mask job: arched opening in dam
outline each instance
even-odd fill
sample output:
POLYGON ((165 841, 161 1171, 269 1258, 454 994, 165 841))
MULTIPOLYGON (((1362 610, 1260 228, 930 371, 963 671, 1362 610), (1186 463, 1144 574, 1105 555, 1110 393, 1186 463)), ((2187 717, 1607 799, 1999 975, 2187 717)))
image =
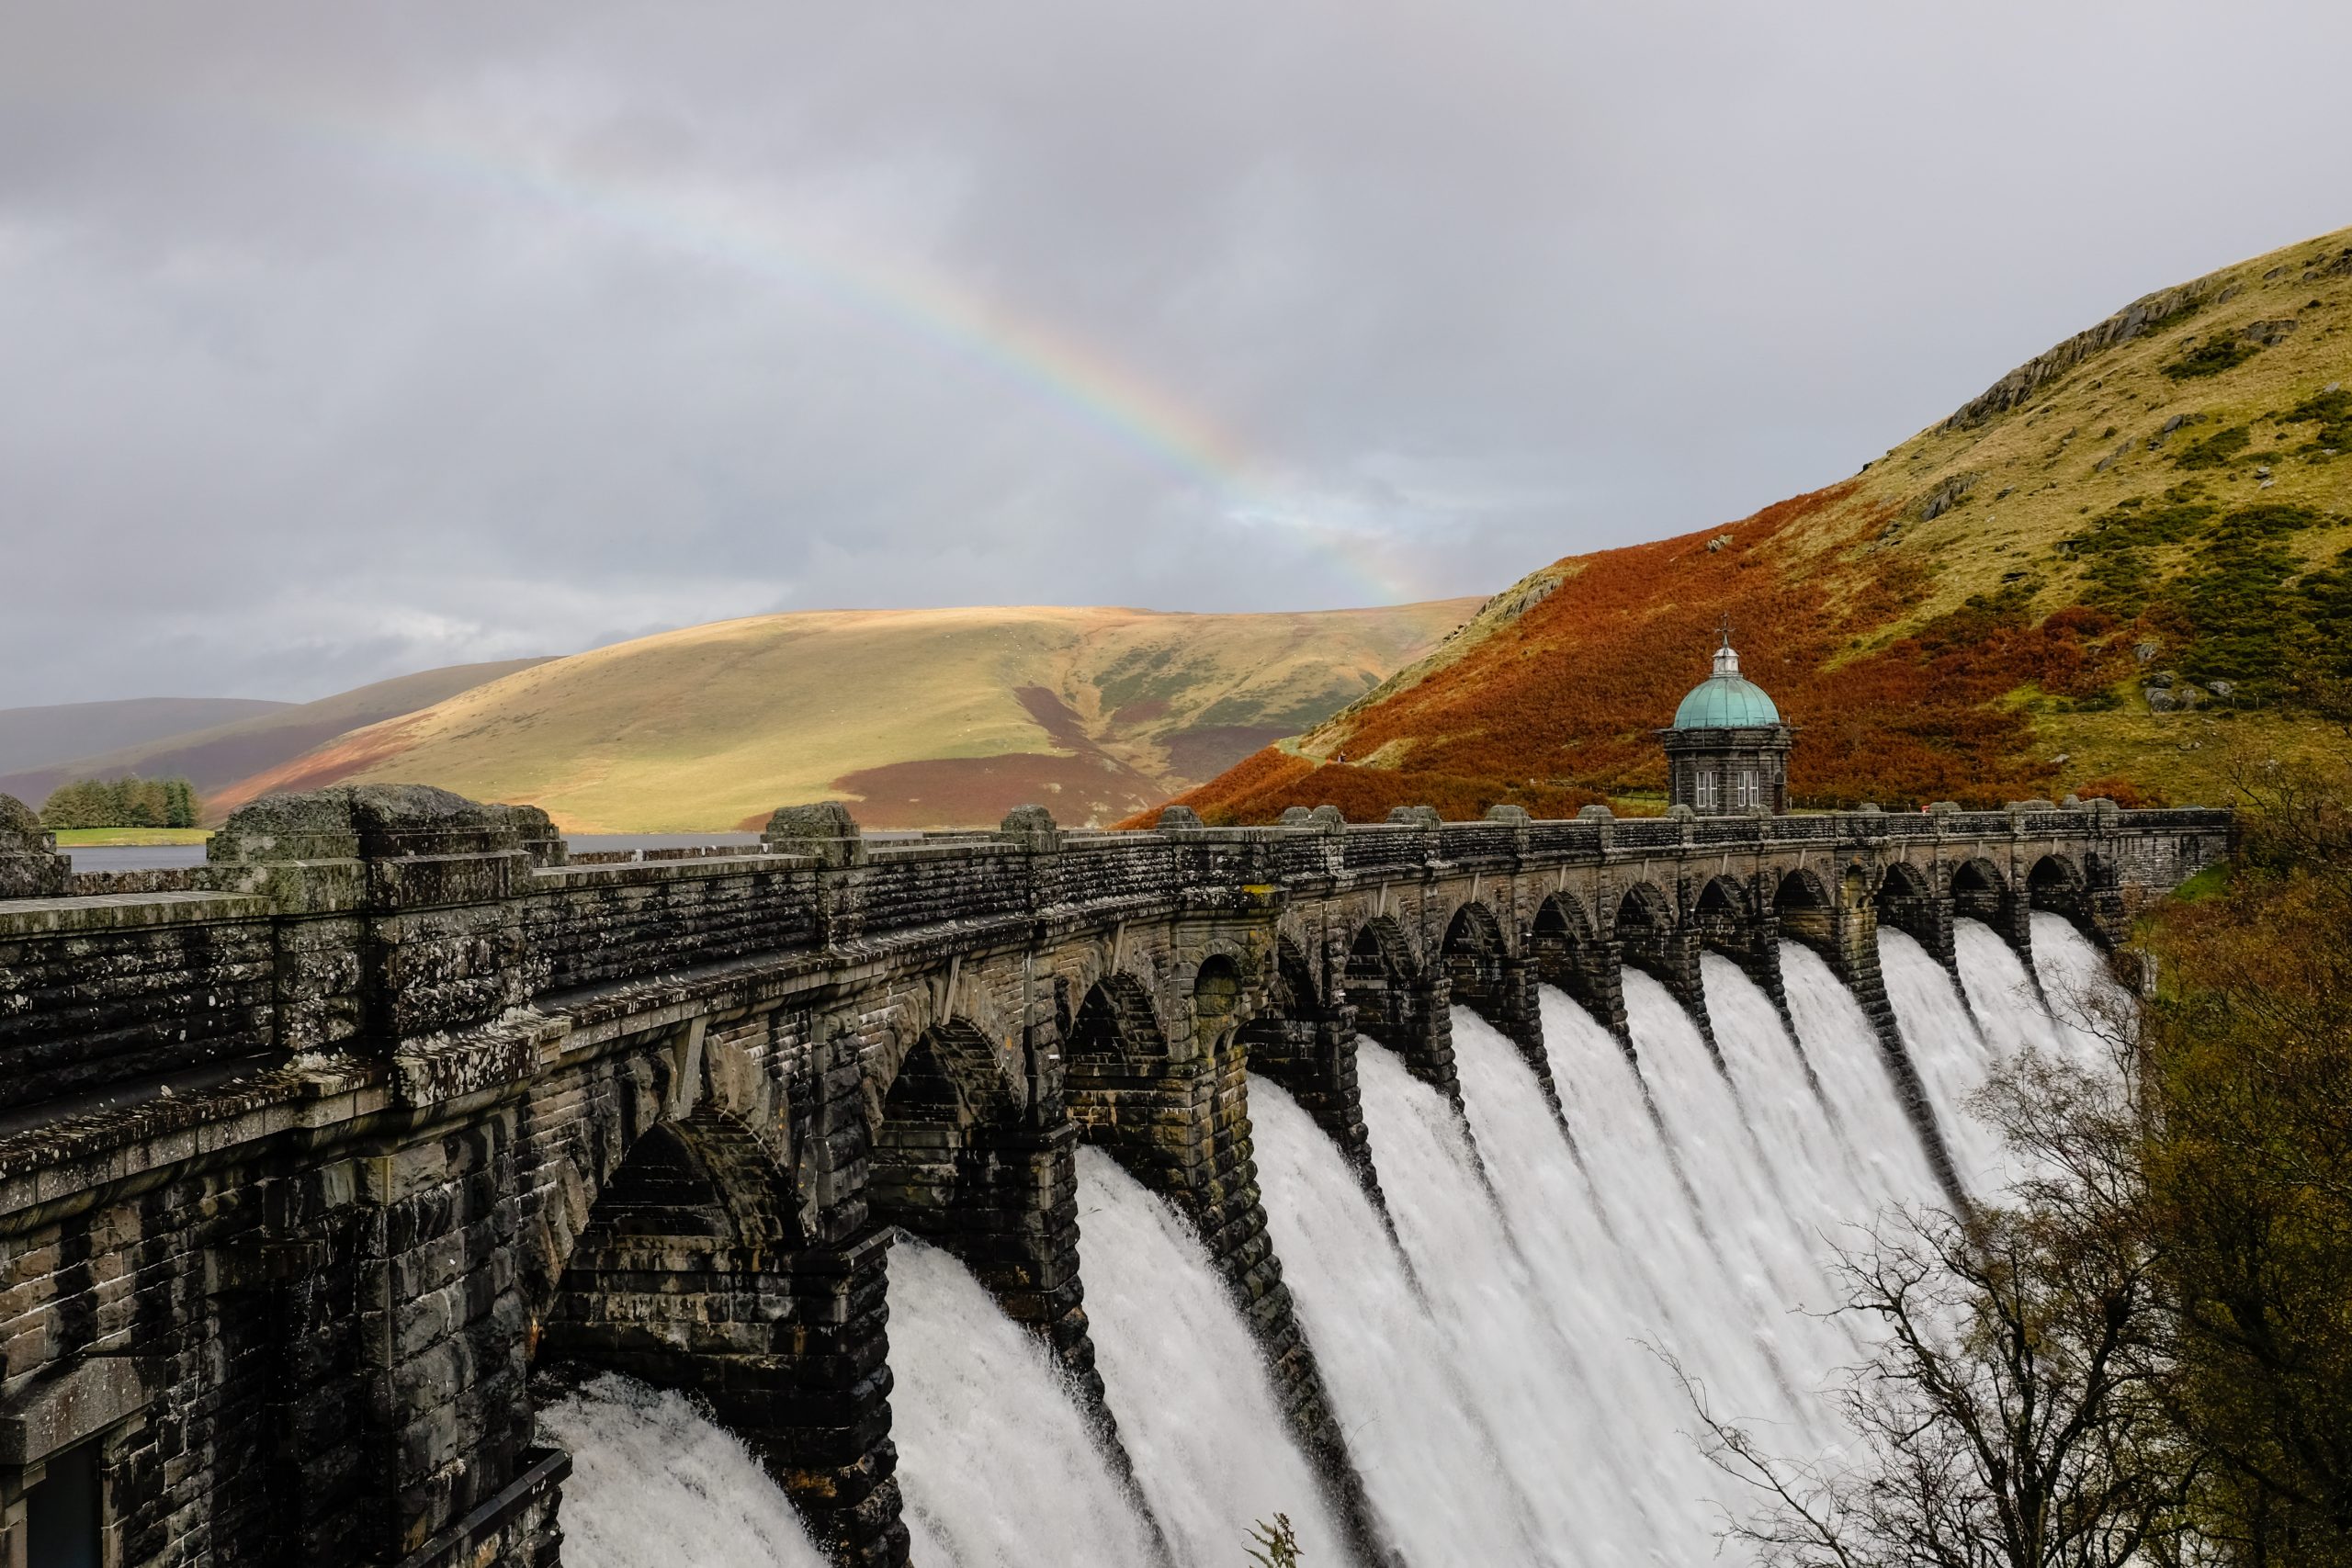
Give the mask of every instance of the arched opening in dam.
POLYGON ((539 1311, 528 1343, 542 1432, 568 1445, 580 1479, 574 1497, 595 1500, 565 1514, 566 1550, 571 1562, 653 1562, 688 1534, 707 1531, 720 1548, 713 1568, 812 1568, 827 1560, 811 1540, 810 1497, 792 1495, 780 1482, 819 1468, 827 1457, 810 1431, 836 1416, 808 1411, 801 1350, 823 1350, 787 1325, 811 1304, 782 1273, 803 1238, 786 1181, 770 1154, 738 1120, 705 1105, 639 1132, 604 1180, 539 1311))

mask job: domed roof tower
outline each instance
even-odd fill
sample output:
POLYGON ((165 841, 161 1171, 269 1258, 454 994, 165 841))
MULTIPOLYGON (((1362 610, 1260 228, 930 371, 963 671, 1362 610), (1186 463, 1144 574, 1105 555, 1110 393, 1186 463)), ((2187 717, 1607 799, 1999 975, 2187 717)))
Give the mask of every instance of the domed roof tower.
POLYGON ((1738 658, 1724 626, 1710 676, 1691 690, 1679 705, 1671 726, 1657 732, 1668 754, 1669 803, 1689 806, 1701 816, 1784 814, 1787 809, 1786 761, 1795 737, 1769 694, 1740 673, 1738 658))

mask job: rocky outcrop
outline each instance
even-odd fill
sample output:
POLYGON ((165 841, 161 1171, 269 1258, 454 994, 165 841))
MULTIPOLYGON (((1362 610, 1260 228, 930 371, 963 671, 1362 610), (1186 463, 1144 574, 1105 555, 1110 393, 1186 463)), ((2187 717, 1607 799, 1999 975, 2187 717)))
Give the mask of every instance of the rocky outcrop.
POLYGON ((2145 296, 2097 325, 2068 339, 2008 373, 1944 421, 1939 429, 1948 432, 1977 428, 2000 414, 2025 405, 2042 389, 2094 355, 2179 321, 2221 296, 2226 286, 2226 275, 2215 275, 2145 296))

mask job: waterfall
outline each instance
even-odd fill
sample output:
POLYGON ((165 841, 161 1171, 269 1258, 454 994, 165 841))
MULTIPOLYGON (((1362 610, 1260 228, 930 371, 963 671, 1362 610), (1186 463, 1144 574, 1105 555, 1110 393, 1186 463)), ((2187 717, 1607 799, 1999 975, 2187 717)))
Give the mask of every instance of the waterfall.
MULTIPOLYGON (((1891 1206, 1941 1199, 1869 1018, 1818 954, 1785 942, 1779 953, 1790 1021, 1736 964, 1709 954, 1701 968, 1716 1050, 1657 980, 1634 970, 1623 976, 1633 1051, 1558 991, 1541 991, 1543 1038, 1563 1109, 1555 1120, 1519 1048, 1467 1009, 1453 1012, 1462 1112, 1371 1040, 1357 1045, 1363 1113, 1390 1215, 1385 1224, 1334 1145, 1284 1089, 1253 1077, 1250 1104, 1268 1229, 1374 1514, 1412 1568, 1477 1562, 1598 1568, 1677 1568, 1715 1558, 1721 1507, 1749 1505, 1691 1443, 1692 1414, 1664 1351, 1704 1388, 1710 1405, 1792 1457, 1826 1454, 1846 1438, 1822 1390, 1866 1350, 1866 1325, 1836 1314, 1835 1250, 1891 1206)), ((1200 1243, 1174 1210, 1097 1150, 1079 1151, 1080 1248, 1099 1366, 1142 1493, 1179 1568, 1241 1568, 1250 1524, 1284 1512, 1298 1528, 1308 1568, 1346 1565, 1344 1539, 1287 1427, 1257 1346, 1200 1243)), ((902 1238, 889 1259, 894 1433, 916 1568, 1148 1568, 1166 1562, 1141 1505, 1119 1481, 1057 1364, 946 1252, 902 1238)), ((755 1461, 683 1398, 605 1376, 548 1409, 541 1425, 576 1461, 565 1504, 568 1559, 583 1568, 655 1568, 673 1560, 725 1568, 808 1568, 818 1560, 755 1461)), ((1956 977, 1901 931, 1881 931, 1881 972, 1928 1103, 1973 1189, 1991 1192, 2007 1176, 2002 1147, 1967 1103, 1997 1062, 2017 1051, 2104 1052, 2095 1031, 2067 1021, 2115 999, 2096 948, 2058 917, 2035 914, 2033 971, 1986 926, 1958 922, 1956 977)))
POLYGON ((1784 992, 1799 1033, 1841 1134, 1839 1148, 1860 1166, 1853 1173, 1857 1190, 1874 1210, 1939 1193, 1931 1166, 1887 1073, 1872 1024, 1857 1000, 1817 953, 1797 943, 1783 942, 1779 949, 1784 992))
POLYGON ((1686 1397, 1657 1351, 1669 1351, 1722 1395, 1722 1375, 1746 1358, 1715 1356, 1721 1325, 1712 1320, 1726 1297, 1736 1300, 1644 1102, 1638 1079, 1615 1040, 1562 997, 1544 996, 1545 1035, 1577 1140, 1576 1159, 1542 1100, 1532 1071, 1511 1044, 1473 1014, 1457 1010, 1453 1023, 1466 1112, 1533 1291, 1532 1306, 1553 1331, 1519 1356, 1520 1373, 1546 1406, 1571 1418, 1515 1433, 1524 1463, 1580 1483, 1555 1499, 1575 1517, 1553 1522, 1546 1560, 1582 1564, 1688 1563, 1712 1557, 1717 1477, 1681 1432, 1691 1424, 1686 1397))
POLYGON ((1933 1198, 1936 1187, 1859 1009, 1847 996, 1808 998, 1819 1091, 1770 999, 1734 967, 1708 965, 1705 980, 1724 1061, 1719 1068, 1692 1023, 1653 979, 1626 976, 1627 1003, 1649 1085, 1606 1031, 1555 991, 1542 998, 1546 1045, 1569 1125, 1564 1136, 1517 1049, 1471 1011, 1456 1010, 1452 1021, 1468 1127, 1382 1046, 1358 1043, 1363 1111, 1398 1239, 1426 1292, 1420 1300, 1386 1258, 1377 1220, 1329 1144, 1295 1107, 1262 1083, 1252 1087, 1270 1224, 1374 1503, 1418 1563, 1683 1564, 1714 1554, 1717 1500, 1737 1503, 1684 1434, 1693 1422, 1683 1391, 1656 1349, 1673 1353, 1722 1412, 1760 1422, 1810 1451, 1839 1435, 1818 1390, 1858 1349, 1849 1325, 1797 1313, 1834 1303, 1829 1232, 1893 1199, 1933 1198))
POLYGON ((1184 1568, 1237 1568, 1250 1525, 1283 1513, 1292 1521, 1308 1564, 1345 1564, 1340 1535, 1324 1506, 1318 1482, 1293 1441, 1254 1340, 1197 1238, 1166 1201, 1148 1191, 1102 1150, 1079 1150, 1079 1192, 1088 1316, 1110 1404, 1144 1491, 1184 1568))
POLYGON ((1271 1235, 1373 1505, 1408 1561, 1419 1568, 1462 1563, 1529 1564, 1564 1560, 1547 1551, 1534 1504, 1504 1465, 1505 1445, 1456 1371, 1451 1328, 1442 1328, 1417 1291, 1376 1212, 1334 1145, 1294 1099, 1269 1080, 1252 1077, 1250 1087, 1258 1167, 1271 1235))
POLYGON ((2014 1156, 1993 1129, 1967 1105, 1998 1063, 2031 1049, 2097 1068, 2111 1060, 2108 1045, 2086 1026, 2094 1016, 2111 1013, 2119 998, 2098 949, 2063 917, 2044 911, 2031 916, 2035 972, 1991 928, 1971 918, 1954 921, 1954 949, 1965 1001, 1948 973, 1915 941, 1901 931, 1881 928, 1882 973, 1898 1025, 1969 1189, 1984 1196, 2000 1192, 2015 1176, 2014 1156))
POLYGON ((2106 955, 2064 917, 2045 910, 2031 914, 2031 940, 2035 972, 2053 1018, 2060 1043, 2079 1064, 2096 1068, 2108 1066, 2114 1059, 2109 1036, 2132 1004, 2109 970, 2106 955))
POLYGON ((573 1470, 563 1486, 561 1518, 565 1568, 650 1568, 668 1563, 692 1563, 696 1568, 823 1568, 824 1559, 809 1543, 786 1496, 739 1440, 715 1425, 687 1396, 605 1373, 538 1412, 541 1438, 570 1451, 573 1470))
POLYGON ((1060 1371, 1041 1342, 1012 1322, 960 1262, 938 1248, 901 1235, 889 1259, 890 1359, 895 1376, 892 1408, 906 1519, 920 1568, 1035 1568, 1043 1562, 1136 1568, 1156 1561, 1148 1528, 1114 1475, 1060 1371))
POLYGON ((1909 934, 1883 926, 1879 933, 1882 977, 1901 1036, 1964 1184, 1973 1192, 1995 1191, 2005 1183, 2008 1155, 1996 1132, 1967 1109, 1966 1101, 1982 1087, 1999 1059, 2034 1043, 2047 1043, 2046 1020, 2013 954, 1989 928, 1970 919, 1954 921, 1955 946, 1967 987, 1964 997, 1951 975, 1909 934))

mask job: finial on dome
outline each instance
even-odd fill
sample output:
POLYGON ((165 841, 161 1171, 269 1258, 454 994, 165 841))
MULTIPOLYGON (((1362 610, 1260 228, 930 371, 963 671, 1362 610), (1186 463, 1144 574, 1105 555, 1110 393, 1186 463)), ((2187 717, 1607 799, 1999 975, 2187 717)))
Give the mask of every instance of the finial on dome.
POLYGON ((1717 676, 1736 675, 1739 673, 1738 655, 1730 644, 1728 618, 1726 615, 1719 624, 1720 646, 1713 657, 1713 674, 1717 676))

